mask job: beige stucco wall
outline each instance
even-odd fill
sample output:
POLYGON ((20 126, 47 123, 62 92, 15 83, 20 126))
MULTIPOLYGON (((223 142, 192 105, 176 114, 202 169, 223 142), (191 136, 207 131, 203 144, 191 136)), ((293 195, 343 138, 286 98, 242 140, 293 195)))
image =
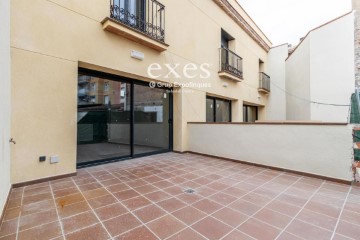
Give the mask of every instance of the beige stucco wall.
POLYGON ((266 109, 266 120, 286 120, 286 68, 285 61, 288 56, 288 44, 282 44, 284 45, 277 46, 270 49, 268 57, 268 73, 271 77, 271 94, 269 95, 268 106, 266 109))
POLYGON ((287 95, 286 99, 287 105, 287 120, 305 120, 331 122, 348 122, 349 111, 349 107, 351 95, 355 90, 354 53, 354 13, 350 13, 309 32, 309 33, 303 41, 286 61, 286 85, 287 95), (333 106, 335 105, 345 105, 343 106, 333 106))
MULTIPOLYGON (((310 82, 311 86, 311 98, 313 102, 331 103, 341 105, 349 105, 352 93, 355 91, 355 75, 354 71, 355 67, 354 51, 354 14, 349 14, 341 18, 312 32, 311 37, 310 64, 311 78, 310 82)), ((348 122, 349 112, 349 106, 333 106, 329 105, 311 104, 311 120, 319 120, 333 122, 348 122)))
POLYGON ((276 125, 270 124, 189 124, 188 128, 189 146, 189 151, 205 154, 222 157, 270 166, 303 172, 328 177, 349 181, 353 180, 352 179, 351 165, 352 161, 352 127, 349 125, 322 125, 280 124, 276 125))
POLYGON ((310 91, 310 37, 306 37, 303 41, 286 61, 286 79, 285 83, 286 89, 286 120, 311 120, 311 110, 309 102, 311 98, 310 91))
MULTIPOLYGON (((205 121, 205 99, 207 94, 234 100, 233 107, 233 121, 242 121, 242 101, 265 106, 268 96, 258 93, 259 58, 263 60, 267 66, 267 52, 263 49, 249 36, 220 8, 212 1, 182 1, 164 0, 160 1, 166 6, 166 43, 170 45, 167 51, 161 53, 142 45, 103 30, 100 22, 109 15, 109 1, 98 0, 80 1, 52 0, 54 1, 38 0, 31 1, 13 0, 11 5, 12 84, 12 129, 14 138, 19 142, 12 151, 12 179, 14 183, 67 173, 75 172, 76 154, 77 71, 77 66, 94 68, 103 71, 148 81, 147 67, 154 62, 162 65, 167 63, 184 65, 191 62, 196 64, 209 63, 211 75, 209 79, 193 78, 192 82, 210 82, 212 88, 190 89, 193 93, 174 93, 174 150, 183 151, 189 147, 186 138, 187 121, 205 121), (222 79, 218 77, 221 27, 235 38, 235 52, 244 59, 244 81, 240 83, 222 79), (42 155, 59 155, 60 163, 52 165, 48 162, 39 163, 37 158, 42 155), (129 57, 132 49, 146 54, 144 60, 140 61, 129 57)), ((170 82, 189 82, 189 79, 172 77, 168 78, 161 77, 155 80, 170 82)), ((167 75, 166 67, 160 73, 167 75)))
POLYGON ((1 24, 0 33, 0 99, 0 111, 1 109, 0 118, 0 215, 2 214, 5 203, 11 186, 10 181, 10 145, 9 141, 10 137, 10 103, 11 99, 10 94, 10 89, 11 85, 10 78, 10 18, 10 0, 2 0, 0 3, 0 20, 1 24))

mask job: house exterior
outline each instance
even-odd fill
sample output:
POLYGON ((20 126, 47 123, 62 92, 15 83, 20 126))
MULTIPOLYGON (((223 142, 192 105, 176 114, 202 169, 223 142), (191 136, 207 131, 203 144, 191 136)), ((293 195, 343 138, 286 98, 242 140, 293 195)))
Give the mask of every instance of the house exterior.
POLYGON ((272 77, 272 93, 269 99, 269 105, 267 117, 268 120, 309 121, 332 122, 349 122, 351 96, 355 89, 355 78, 356 72, 354 54, 354 41, 356 46, 358 41, 354 37, 354 24, 356 11, 344 15, 312 30, 306 35, 296 47, 288 50, 287 44, 274 47, 270 50, 269 57, 269 72, 272 77))
POLYGON ((191 1, 126 1, 121 0, 107 1, 98 0, 86 1, 26 1, 16 0, 10 2, 11 42, 11 132, 4 140, 6 146, 8 138, 12 137, 17 144, 11 144, 11 183, 15 184, 39 179, 76 173, 76 167, 122 158, 126 158, 167 151, 186 151, 188 146, 187 137, 187 122, 196 121, 236 122, 265 120, 269 93, 268 62, 268 52, 272 44, 235 0, 191 1), (154 82, 155 88, 149 87, 149 82, 154 82), (187 16, 179 19, 179 13, 187 16))
MULTIPOLYGON (((338 86, 342 86, 341 96, 336 98, 337 103, 347 105, 354 88, 354 14, 350 13, 311 32, 289 57, 287 44, 273 47, 271 42, 235 0, 188 1, 154 0, 135 1, 113 0, 67 1, 63 0, 37 1, 9 0, 0 2, 0 19, 2 23, 0 43, 0 85, 0 131, 0 211, 5 202, 12 184, 17 185, 74 175, 79 167, 165 152, 205 151, 198 143, 204 132, 209 132, 208 128, 196 129, 190 122, 221 123, 232 122, 236 123, 275 120, 294 120, 347 122, 348 106, 332 106, 315 105, 311 102, 334 103, 334 94, 339 95, 338 86), (301 96, 305 101, 293 96, 301 96)), ((233 125, 226 130, 219 124, 218 134, 201 142, 219 152, 215 147, 222 145, 212 141, 223 133, 230 135, 239 132, 236 139, 249 151, 240 152, 235 144, 225 157, 243 158, 258 157, 252 151, 257 149, 246 146, 248 136, 254 136, 254 146, 267 130, 261 126, 252 129, 250 125, 244 126, 245 132, 233 125)), ((306 130, 289 127, 280 131, 274 126, 273 131, 278 133, 273 142, 280 144, 279 148, 289 142, 294 136, 279 141, 283 134, 303 132, 302 137, 306 140, 310 133, 324 137, 316 132, 317 127, 311 126, 306 130)), ((280 160, 282 167, 272 163, 280 158, 276 154, 267 161, 257 163, 292 169, 300 168, 297 162, 303 155, 291 162, 286 159, 280 160)), ((343 133, 344 150, 349 143, 347 127, 341 126, 339 132, 343 133)), ((310 172, 311 165, 304 162, 301 171, 310 172)), ((327 175, 335 173, 338 165, 334 164, 327 175)), ((334 161, 344 156, 348 157, 348 152, 341 152, 334 161)), ((349 180, 347 173, 335 177, 349 180)), ((266 139, 262 143, 272 151, 266 139)), ((320 163, 316 170, 324 166, 320 163)), ((319 144, 325 141, 320 137, 319 144)))

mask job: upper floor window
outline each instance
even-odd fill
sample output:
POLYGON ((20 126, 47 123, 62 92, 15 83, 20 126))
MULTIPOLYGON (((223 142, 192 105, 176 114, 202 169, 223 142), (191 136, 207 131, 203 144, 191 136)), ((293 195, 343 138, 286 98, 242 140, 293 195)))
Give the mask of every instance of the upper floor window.
POLYGON ((206 121, 209 122, 231 122, 231 101, 229 100, 222 99, 211 97, 207 97, 206 100, 206 121))
POLYGON ((96 82, 92 82, 90 85, 91 92, 92 91, 96 91, 96 82))
POLYGON ((159 2, 155 0, 110 0, 111 6, 110 13, 110 17, 130 27, 142 32, 150 37, 163 42, 165 41, 165 6, 159 2))
POLYGON ((105 82, 104 85, 104 91, 109 91, 110 82, 109 84, 109 82, 105 82))
POLYGON ((229 47, 230 41, 231 41, 235 39, 229 34, 222 29, 221 30, 221 47, 224 48, 229 49, 230 45, 229 47))
POLYGON ((229 34, 222 29, 221 32, 221 37, 220 58, 220 67, 219 76, 229 78, 238 81, 242 79, 243 79, 242 64, 242 58, 235 53, 235 52, 231 50, 229 50, 234 48, 234 38, 229 34))
POLYGON ((110 100, 109 96, 107 95, 105 95, 104 98, 104 104, 107 105, 109 104, 110 100))
POLYGON ((113 0, 113 5, 117 8, 113 10, 118 11, 119 11, 118 20, 120 20, 126 22, 131 25, 136 25, 140 23, 145 20, 145 0, 113 0), (116 9, 118 8, 119 10, 116 9))

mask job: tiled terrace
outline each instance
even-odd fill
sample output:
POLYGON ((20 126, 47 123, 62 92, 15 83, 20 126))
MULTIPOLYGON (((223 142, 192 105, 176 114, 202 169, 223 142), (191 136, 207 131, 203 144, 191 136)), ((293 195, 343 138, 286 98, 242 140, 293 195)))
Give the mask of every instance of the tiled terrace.
POLYGON ((168 153, 79 170, 76 177, 59 180, 15 189, 11 192, 10 200, 0 232, 0 239, 36 240, 47 239, 89 240, 116 239, 147 240, 154 239, 189 240, 212 239, 236 240, 243 239, 317 239, 360 239, 360 188, 247 165, 190 154, 168 153), (190 187, 196 192, 192 194, 183 192, 190 187))

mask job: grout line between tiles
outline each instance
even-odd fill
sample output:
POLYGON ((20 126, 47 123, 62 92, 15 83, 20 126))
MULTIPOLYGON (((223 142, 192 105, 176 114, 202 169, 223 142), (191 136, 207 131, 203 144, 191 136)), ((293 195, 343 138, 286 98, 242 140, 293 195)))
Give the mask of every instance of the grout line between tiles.
POLYGON ((51 184, 48 185, 50 185, 51 193, 53 198, 53 202, 55 206, 55 209, 57 217, 61 230, 63 238, 65 239, 65 234, 63 224, 60 217, 57 207, 54 195, 54 191, 53 193, 51 184))
MULTIPOLYGON (((244 221, 235 228, 233 229, 236 229, 240 227, 243 223, 249 220, 255 216, 255 215, 266 207, 278 197, 285 192, 291 187, 302 179, 304 177, 301 177, 287 187, 281 192, 277 195, 273 197, 271 201, 266 204, 261 208, 257 211, 251 215, 244 221)), ((262 222, 270 226, 275 227, 275 226, 269 224, 260 220, 262 222)), ((224 236, 223 237, 222 239, 228 235, 228 234, 224 236)), ((249 193, 245 195, 243 196, 245 196, 249 194, 249 193)), ((259 222, 259 219, 255 219, 258 220, 259 222)), ((229 235, 231 233, 230 231, 229 235)), ((281 176, 280 174, 279 176, 281 176)))
MULTIPOLYGON (((182 208, 177 209, 176 211, 178 211, 199 201, 189 204, 180 199, 177 198, 178 195, 172 197, 182 202, 186 205, 182 208)), ((147 199, 155 205, 166 212, 166 213, 170 214, 171 213, 164 209, 156 203, 149 199, 145 197, 145 196, 138 192, 139 194, 147 199)), ((181 222, 185 224, 185 226, 186 226, 197 232, 197 231, 190 226, 174 216, 172 216, 176 219, 181 222)), ((252 175, 245 179, 244 181, 253 177, 258 174, 254 174, 256 175, 252 175)), ((160 217, 155 219, 145 224, 149 224, 149 223, 157 220, 163 216, 160 217)), ((179 184, 173 183, 174 185, 179 187, 184 188, 183 186, 179 186, 179 184)), ((208 183, 211 184, 209 183, 214 182, 218 180, 214 180, 208 183)), ((184 228, 179 231, 182 231, 187 228, 184 228)), ((199 233, 199 234, 207 239, 206 237, 199 233)), ((259 174, 267 170, 263 170, 262 172, 258 173, 259 174)), ((206 213, 204 213, 208 216, 211 216, 206 213)), ((153 186, 152 182, 151 184, 150 182, 149 184, 153 186)), ((137 192, 136 190, 132 188, 133 190, 137 192)), ((204 198, 206 197, 202 196, 200 197, 204 198)), ((142 208, 140 208, 136 210, 140 210, 142 208)), ((203 219, 201 219, 197 221, 201 221, 203 219)), ((240 183, 238 182, 233 185, 240 183)), ((182 174, 185 175, 186 173, 182 174)), ((177 234, 178 232, 174 233, 177 234)), ((200 201, 204 199, 199 200, 200 201)), ((174 235, 169 236, 170 237, 174 235)), ((247 169, 243 170, 244 171, 247 169)), ((126 182, 125 184, 127 185, 126 182)), ((230 185, 229 187, 231 187, 230 185)), ((214 194, 216 194, 215 192, 214 194)), ((199 211, 201 211, 200 209, 199 211)), ((204 218, 206 218, 205 216, 204 218)))
MULTIPOLYGON (((113 239, 111 235, 108 231, 106 227, 105 227, 103 223, 96 213, 94 209, 92 208, 88 202, 88 201, 83 194, 79 187, 75 182, 74 179, 73 181, 75 184, 77 188, 80 192, 80 193, 85 200, 87 204, 88 204, 91 210, 95 216, 97 218, 99 222, 107 233, 110 238, 113 239)), ((66 236, 65 234, 65 238, 66 240, 66 236)))
MULTIPOLYGON (((290 226, 297 216, 302 212, 305 207, 311 200, 321 188, 325 183, 327 181, 324 181, 318 188, 308 199, 302 207, 297 213, 291 220, 283 229, 278 235, 275 240, 277 240, 286 229, 290 226)), ((294 234, 292 234, 296 236, 298 235, 294 234)))
POLYGON ((333 233, 331 237, 331 240, 333 240, 334 236, 335 238, 336 231, 340 222, 340 219, 342 215, 346 204, 350 193, 352 188, 353 187, 350 187, 347 194, 343 204, 339 215, 334 229, 333 233))
MULTIPOLYGON (((187 224, 182 221, 174 216, 173 217, 179 221, 185 224, 185 226, 186 226, 198 233, 202 236, 206 238, 206 237, 194 229, 193 230, 192 225, 197 224, 195 223, 199 222, 208 217, 212 217, 211 215, 223 209, 232 203, 232 202, 226 205, 225 205, 216 211, 210 214, 206 213, 199 209, 198 210, 202 212, 206 215, 205 217, 198 220, 190 225, 187 224)), ((177 211, 178 211, 188 206, 190 206, 205 199, 214 202, 214 201, 208 198, 216 194, 221 191, 218 191, 207 197, 203 196, 200 196, 203 198, 199 200, 191 203, 189 204, 185 202, 187 206, 184 207, 176 210, 177 211)), ((260 174, 264 171, 266 171, 267 170, 263 170, 263 171, 249 177, 243 180, 244 181, 245 181, 255 176, 260 174)), ((243 181, 238 181, 240 182, 235 183, 232 185, 224 189, 224 190, 232 187, 242 182, 243 181)), ((220 222, 232 228, 234 228, 233 227, 222 221, 218 219, 216 219, 220 222)), ((168 237, 169 238, 182 231, 187 228, 184 228, 179 231, 168 237)), ((155 205, 166 211, 168 214, 169 212, 164 209, 160 206, 155 203, 155 205)), ((274 179, 275 178, 273 178, 268 181, 268 182, 274 179)), ((215 180, 211 182, 215 182, 218 180, 215 180)), ((253 189, 254 192, 257 189, 253 189)), ((181 201, 183 200, 176 198, 181 201)), ((277 176, 277 177, 281 175, 281 174, 277 176)), ((267 182, 263 183, 266 184, 267 182)), ((152 220, 155 221, 156 219, 152 220)))
MULTIPOLYGON (((165 188, 160 188, 153 184, 165 180, 170 180, 162 177, 161 178, 162 174, 171 174, 172 172, 176 172, 180 170, 186 169, 190 168, 182 165, 189 164, 190 161, 196 161, 194 160, 190 160, 186 159, 185 162, 180 163, 180 168, 171 171, 167 171, 161 170, 162 172, 157 174, 155 170, 145 171, 152 174, 152 175, 144 177, 138 177, 139 181, 140 180, 146 181, 146 184, 137 186, 138 187, 146 185, 150 185, 156 188, 155 190, 144 194, 139 192, 133 187, 130 186, 126 183, 130 183, 137 180, 132 177, 137 175, 131 172, 134 168, 141 167, 150 167, 148 168, 154 167, 152 162, 148 163, 144 160, 123 168, 116 168, 116 171, 123 171, 128 174, 123 177, 120 175, 114 175, 113 169, 108 168, 107 169, 105 165, 98 169, 94 171, 86 171, 92 178, 109 192, 108 187, 113 186, 111 185, 107 186, 103 185, 101 180, 97 179, 102 176, 102 174, 98 175, 95 173, 101 171, 107 172, 104 174, 110 174, 116 179, 120 180, 120 181, 131 189, 137 192, 141 196, 145 197, 147 199, 156 206, 159 207, 158 202, 154 202, 146 197, 145 195, 158 191, 166 192, 165 189, 170 188, 176 186, 181 188, 185 188, 185 183, 177 183, 171 182, 172 186, 165 188), (152 176, 157 176, 162 179, 158 181, 147 182, 146 177, 150 177, 152 176), (123 180, 124 178, 127 179, 126 181, 123 180)), ((180 176, 174 176, 170 178, 180 177, 189 173, 202 171, 206 171, 207 175, 216 174, 222 176, 224 176, 224 172, 225 174, 229 168, 230 170, 233 165, 220 163, 220 164, 215 161, 210 161, 210 165, 206 166, 207 160, 202 159, 202 161, 194 167, 188 172, 178 175, 180 176), (221 171, 214 171, 217 167, 221 167, 221 171)), ((251 165, 249 168, 245 168, 238 172, 233 172, 230 176, 226 176, 225 178, 229 178, 238 181, 237 183, 230 185, 226 188, 221 190, 215 189, 215 193, 211 194, 212 195, 206 196, 200 195, 201 199, 199 201, 206 199, 215 202, 219 204, 219 202, 213 200, 208 198, 223 191, 228 188, 232 187, 236 187, 239 183, 244 182, 254 177, 258 174, 252 175, 243 175, 244 179, 240 180, 231 178, 233 176, 242 175, 239 173, 244 172, 248 169, 257 169, 251 165)), ((169 194, 169 198, 164 199, 160 200, 163 201, 170 198, 174 198, 180 201, 185 203, 185 207, 190 206, 198 201, 189 204, 178 198, 182 193, 177 195, 169 194)), ((157 162, 159 162, 156 166, 168 164, 180 159, 176 158, 173 160, 163 159, 157 162)), ((219 211, 230 204, 239 199, 250 202, 242 198, 253 191, 246 190, 247 194, 244 195, 225 206, 224 206, 213 213, 206 215, 210 216, 218 211, 219 211)), ((209 182, 206 184, 200 184, 200 186, 194 188, 200 188, 204 186, 210 185, 212 183, 216 182, 221 183, 220 179, 213 180, 208 178, 209 182)), ((76 184, 70 188, 76 187, 83 196, 83 191, 80 190, 78 185, 73 178, 70 178, 72 182, 76 184)), ((196 174, 199 177, 189 179, 185 182, 194 182, 195 180, 203 177, 196 174)), ((276 178, 282 175, 286 175, 279 171, 275 171, 281 173, 275 177, 266 182, 271 182, 276 178)), ((324 188, 327 190, 332 191, 336 193, 341 193, 340 191, 324 188)), ((24 196, 24 192, 25 188, 23 188, 22 191, 23 193, 21 197, 23 201, 24 196)), ((318 187, 317 192, 323 186, 324 182, 318 187)), ((272 198, 271 202, 277 199, 278 195, 272 198)), ((55 200, 54 192, 52 188, 51 189, 52 195, 55 200)), ((263 168, 259 169, 264 169, 263 172, 266 172, 270 169, 263 168)), ((345 204, 350 193, 348 193, 347 197, 344 201, 345 204)), ((137 209, 136 211, 148 206, 148 205, 137 209)), ((134 230, 132 229, 128 230, 121 234, 123 234, 129 231, 134 230)), ((147 225, 141 221, 140 221, 145 227, 147 225)), ((166 213, 168 214, 172 213, 165 210, 166 213)), ((174 216, 174 218, 182 222, 182 221, 174 216)), ((109 193, 114 197, 113 192, 109 193)), ((304 184, 313 186, 313 185, 305 183, 304 184)), ((329 196, 319 194, 323 196, 327 197, 329 196)), ((185 226, 192 227, 186 224, 185 223, 185 226)), ((119 199, 115 197, 119 203, 119 199)), ((23 207, 22 202, 20 207, 23 207)), ((158 220, 155 219, 149 222, 158 220)), ((86 198, 85 197, 85 201, 88 202, 86 198)), ((134 210, 128 212, 132 213, 134 210)), ((18 228, 17 235, 18 235, 19 230, 18 228)), ((49 182, 50 186, 51 187, 51 182, 49 182)), ((183 208, 181 208, 176 210, 177 211, 183 208)), ((86 185, 85 183, 80 185, 86 185)), ((304 190, 301 187, 300 190, 304 190)), ((263 197, 264 195, 259 194, 263 197)), ((94 209, 90 206, 93 211, 94 209)), ((161 168, 166 168, 165 166, 161 168)), ((81 179, 86 179, 85 177, 81 179)), ((299 178, 296 182, 300 180, 299 178)), ((42 185, 38 187, 43 187, 42 185)), ((63 190, 62 188, 58 190, 63 190)), ((37 194, 32 194, 32 196, 37 194)), ((310 198, 314 197, 312 195, 310 198)), ((131 200, 130 198, 126 200, 131 200)), ((296 204, 292 206, 297 206, 296 204)), ((56 210, 57 212, 57 208, 55 206, 56 210)), ((199 211, 203 212, 200 209, 199 211)), ((225 223, 224 224, 231 226, 225 223)), ((273 226, 270 223, 269 225, 273 226)), ((308 200, 305 204, 310 200, 308 200)), ((201 221, 201 219, 197 221, 201 221)), ((191 225, 195 224, 196 223, 191 224, 191 225)), ((232 196, 234 195, 229 194, 232 196)), ((159 208, 163 209, 162 207, 159 208)), ((20 215, 19 220, 20 222, 20 215)), ((78 231, 79 229, 75 230, 78 231)), ((255 189, 252 190, 255 191, 255 189)), ((18 226, 19 229, 19 223, 18 226)), ((103 180, 106 181, 108 180, 103 180)), ((262 186, 257 186, 260 187, 262 186)), ((339 217, 338 220, 339 222, 339 217)), ((136 227, 137 228, 140 226, 136 227)), ((315 226, 318 227, 320 226, 315 226)))
MULTIPOLYGON (((142 224, 152 233, 159 239, 160 239, 154 232, 143 223, 141 219, 140 219, 126 206, 117 198, 115 197, 113 193, 107 190, 117 201, 119 203, 126 209, 127 209, 130 214, 134 217, 142 224)), ((103 186, 99 181, 95 178, 98 183, 103 186)), ((110 234, 109 234, 113 240, 114 237, 110 234)), ((89 171, 88 173, 91 175, 91 174, 89 171)), ((103 226, 105 227, 104 224, 103 226)))
MULTIPOLYGON (((16 233, 16 240, 18 240, 19 234, 20 225, 21 215, 22 211, 20 210, 18 218, 18 221, 16 233)), ((22 193, 21 204, 21 208, 22 210, 23 200, 25 188, 23 188, 22 193)))

